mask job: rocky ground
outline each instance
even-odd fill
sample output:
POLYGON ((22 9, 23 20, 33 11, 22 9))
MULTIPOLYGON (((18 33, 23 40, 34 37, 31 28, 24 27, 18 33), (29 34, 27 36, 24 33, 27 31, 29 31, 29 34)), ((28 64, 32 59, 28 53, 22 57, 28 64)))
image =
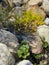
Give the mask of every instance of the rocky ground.
MULTIPOLYGON (((0 65, 49 65, 49 0, 0 0, 0 65), (22 17, 22 13, 25 11, 29 11, 39 16, 41 16, 41 20, 40 19, 39 17, 38 20, 40 20, 39 23, 41 24, 40 21, 42 21, 44 24, 42 25, 39 25, 38 27, 38 23, 36 27, 35 23, 34 24, 33 29, 37 28, 36 29, 36 30, 37 31, 33 32, 30 33, 31 30, 28 31, 30 32, 24 32, 24 28, 21 32, 17 31, 17 28, 15 28, 19 26, 13 26, 13 24, 16 20, 17 22, 17 19, 15 20, 16 17, 14 17, 15 13, 18 17, 18 14, 21 18, 22 17), (21 47, 22 40, 23 41, 24 41, 22 45, 21 47), (19 49, 20 47, 20 51, 19 49), (21 52, 18 52, 19 51, 21 52)), ((34 20, 32 21, 35 22, 37 21, 35 20, 34 20)), ((18 24, 19 23, 15 23, 14 25, 18 24)), ((27 26, 29 27, 29 26, 31 23, 27 26)), ((34 18, 36 19, 36 17, 34 18)), ((31 25, 30 27, 32 27, 31 25)), ((29 16, 28 17, 29 19, 29 16)))

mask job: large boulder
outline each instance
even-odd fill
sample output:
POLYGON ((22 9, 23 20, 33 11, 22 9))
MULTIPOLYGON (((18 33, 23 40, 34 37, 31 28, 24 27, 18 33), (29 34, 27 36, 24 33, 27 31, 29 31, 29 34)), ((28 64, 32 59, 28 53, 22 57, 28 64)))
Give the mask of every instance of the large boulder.
POLYGON ((7 31, 0 29, 0 42, 4 44, 6 44, 9 49, 9 51, 14 53, 14 51, 15 53, 18 48, 19 44, 17 39, 15 35, 7 31))
POLYGON ((45 39, 45 41, 48 42, 49 45, 49 26, 45 25, 41 25, 43 26, 39 26, 37 30, 38 35, 43 39, 44 37, 45 39))
POLYGON ((15 64, 15 60, 9 51, 6 45, 1 43, 0 44, 0 65, 14 65, 15 64))
POLYGON ((42 6, 41 6, 43 10, 44 8, 44 10, 48 16, 49 14, 49 0, 43 0, 42 6))
POLYGON ((21 61, 15 65, 34 65, 28 60, 25 60, 21 61))
POLYGON ((28 4, 29 6, 36 5, 42 3, 42 0, 29 0, 28 4))
POLYGON ((22 36, 23 38, 23 40, 27 40, 29 42, 30 50, 32 53, 37 54, 41 53, 42 51, 42 44, 43 44, 40 38, 37 34, 28 34, 30 35, 22 36))
POLYGON ((40 18, 43 20, 44 20, 46 15, 44 11, 37 5, 33 6, 28 7, 28 11, 30 11, 34 14, 36 14, 42 17, 40 18))

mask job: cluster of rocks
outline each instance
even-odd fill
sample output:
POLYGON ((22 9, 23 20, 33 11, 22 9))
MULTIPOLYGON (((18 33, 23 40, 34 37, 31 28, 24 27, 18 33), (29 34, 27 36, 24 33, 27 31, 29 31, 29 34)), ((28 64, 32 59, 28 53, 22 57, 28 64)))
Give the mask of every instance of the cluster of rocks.
POLYGON ((17 50, 19 46, 18 40, 15 35, 7 31, 0 29, 0 65, 4 65, 2 64, 7 65, 22 65, 20 64, 25 65, 29 65, 27 64, 32 65, 34 65, 28 60, 24 60, 18 63, 15 62, 16 60, 14 55, 17 53, 17 50))
POLYGON ((11 53, 9 51, 8 47, 4 44, 0 43, 0 65, 22 65, 20 64, 25 65, 33 65, 29 60, 25 60, 18 62, 20 63, 15 63, 15 60, 11 53))
MULTIPOLYGON (((10 1, 8 0, 9 3, 12 1, 13 4, 14 2, 15 6, 13 10, 12 8, 12 10, 9 14, 13 15, 13 13, 14 11, 18 13, 19 14, 21 14, 24 9, 25 8, 21 6, 23 5, 27 5, 25 7, 26 10, 31 10, 32 12, 38 14, 36 15, 41 15, 42 19, 45 23, 45 25, 39 26, 37 29, 37 33, 33 33, 28 35, 23 36, 22 34, 22 39, 25 40, 29 41, 30 51, 35 54, 37 54, 41 53, 43 48, 42 49, 42 44, 43 44, 41 40, 42 37, 42 40, 44 36, 46 42, 47 40, 48 44, 49 46, 49 0, 10 0, 10 1)), ((0 65, 4 65, 2 64, 7 65, 33 65, 29 60, 25 60, 21 61, 18 63, 15 62, 15 57, 12 55, 16 53, 18 48, 20 44, 19 44, 18 40, 15 35, 7 31, 0 29, 0 65)), ((12 19, 14 18, 10 19, 8 20, 14 20, 12 19)), ((0 24, 1 26, 2 28, 2 24, 0 24)))
MULTIPOLYGON (((16 14, 21 16, 22 12, 26 10, 28 11, 28 10, 33 12, 31 13, 34 13, 41 16, 41 19, 44 21, 46 20, 47 21, 49 20, 49 0, 12 0, 12 1, 15 5, 15 6, 9 13, 9 15, 13 16, 15 12, 16 14)), ((11 21, 9 22, 14 21, 16 20, 12 17, 7 21, 11 21)), ((47 24, 49 22, 46 22, 45 22, 47 24)))

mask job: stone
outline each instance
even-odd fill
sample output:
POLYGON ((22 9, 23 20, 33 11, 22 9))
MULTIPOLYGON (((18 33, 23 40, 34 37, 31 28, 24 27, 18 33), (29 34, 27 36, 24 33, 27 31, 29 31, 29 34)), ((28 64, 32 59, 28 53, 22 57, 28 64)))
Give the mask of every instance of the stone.
POLYGON ((3 0, 2 3, 3 7, 6 7, 7 9, 8 6, 13 7, 13 3, 12 0, 3 0))
POLYGON ((6 45, 1 43, 0 44, 0 65, 14 65, 15 64, 15 60, 11 53, 9 51, 6 45))
POLYGON ((15 35, 7 31, 0 29, 0 42, 4 44, 6 44, 9 49, 9 51, 15 53, 18 48, 19 45, 18 40, 15 35))
POLYGON ((41 19, 44 20, 46 15, 44 11, 37 5, 33 6, 30 6, 28 9, 28 11, 32 11, 31 12, 40 16, 41 16, 41 19))
POLYGON ((3 27, 3 25, 0 21, 0 29, 4 28, 3 27))
POLYGON ((30 1, 28 0, 21 0, 22 4, 26 3, 26 4, 30 1))
POLYGON ((38 34, 42 39, 45 38, 45 40, 48 44, 49 46, 49 26, 45 25, 41 25, 43 26, 39 26, 37 29, 37 32, 38 34))
POLYGON ((49 14, 49 0, 43 0, 43 2, 41 8, 44 9, 44 10, 48 16, 49 14))
POLYGON ((36 5, 42 3, 42 0, 30 0, 28 3, 29 7, 30 6, 36 5))
POLYGON ((27 40, 29 42, 30 50, 32 53, 37 54, 41 53, 42 51, 42 44, 43 44, 40 38, 37 34, 32 34, 34 33, 28 35, 24 36, 23 35, 23 40, 27 40))
POLYGON ((47 17, 44 22, 45 22, 46 25, 49 25, 49 18, 47 17))
POLYGON ((42 60, 41 62, 40 60, 40 65, 47 65, 48 64, 47 60, 42 60))
POLYGON ((12 1, 15 5, 16 6, 20 6, 21 2, 21 0, 12 0, 12 1))
POLYGON ((16 15, 14 14, 21 16, 24 11, 26 8, 22 7, 16 7, 12 9, 9 13, 9 17, 12 18, 10 17, 16 15))
POLYGON ((15 65, 34 65, 28 60, 23 60, 18 63, 15 65))
POLYGON ((19 5, 24 4, 28 2, 30 0, 13 0, 13 3, 17 6, 21 6, 19 5))

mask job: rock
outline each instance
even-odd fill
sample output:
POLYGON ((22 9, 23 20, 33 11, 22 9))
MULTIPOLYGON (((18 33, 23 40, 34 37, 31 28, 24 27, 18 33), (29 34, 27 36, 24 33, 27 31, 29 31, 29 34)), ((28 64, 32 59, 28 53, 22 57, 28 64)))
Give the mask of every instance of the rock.
POLYGON ((11 17, 15 15, 15 14, 21 16, 24 11, 26 8, 27 7, 23 8, 25 7, 16 7, 12 9, 9 13, 9 17, 11 17))
POLYGON ((21 6, 19 5, 24 4, 28 2, 30 0, 13 0, 13 3, 17 6, 21 6))
POLYGON ((36 5, 42 3, 42 0, 30 0, 28 3, 29 7, 30 6, 36 5))
POLYGON ((44 10, 48 16, 49 14, 49 0, 43 0, 42 6, 41 6, 43 10, 44 8, 44 10))
POLYGON ((4 28, 3 27, 2 23, 0 21, 0 29, 4 28))
POLYGON ((36 6, 30 6, 28 9, 28 11, 32 11, 31 12, 40 16, 41 16, 41 19, 44 20, 46 15, 44 11, 42 9, 41 10, 39 6, 35 5, 36 6))
POLYGON ((15 65, 34 65, 28 60, 25 60, 21 61, 15 65))
POLYGON ((31 35, 27 35, 26 37, 23 37, 23 40, 27 40, 29 42, 30 50, 32 53, 37 54, 41 53, 42 51, 42 42, 40 38, 37 34, 29 34, 31 35))
POLYGON ((26 3, 26 4, 30 1, 28 0, 21 0, 22 4, 26 3))
POLYGON ((1 43, 0 44, 0 65, 14 65, 15 64, 15 60, 9 51, 6 45, 1 43))
POLYGON ((21 2, 21 0, 12 0, 12 1, 16 6, 20 6, 21 2))
POLYGON ((3 7, 9 7, 7 6, 13 7, 13 3, 12 0, 3 0, 2 3, 3 7))
POLYGON ((45 41, 48 42, 49 45, 49 26, 45 25, 41 25, 43 26, 39 26, 37 30, 38 35, 43 39, 44 37, 45 39, 45 41))
POLYGON ((40 60, 40 65, 47 65, 48 64, 47 60, 42 60, 41 62, 40 60))
POLYGON ((44 22, 45 22, 46 25, 49 25, 49 18, 46 18, 44 22))
POLYGON ((0 42, 4 44, 6 44, 9 49, 9 51, 15 53, 18 48, 19 44, 17 39, 14 34, 11 33, 7 31, 0 29, 0 42))

